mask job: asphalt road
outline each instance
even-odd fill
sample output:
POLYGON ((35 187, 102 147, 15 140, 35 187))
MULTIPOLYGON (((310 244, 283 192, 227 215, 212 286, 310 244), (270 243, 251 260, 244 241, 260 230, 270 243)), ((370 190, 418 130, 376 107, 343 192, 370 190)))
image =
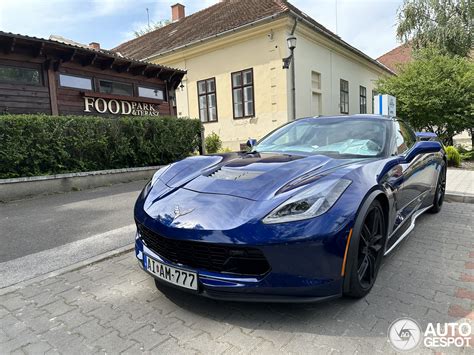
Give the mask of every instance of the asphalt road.
MULTIPOLYGON (((133 234, 123 227, 131 226, 133 222, 133 205, 140 191, 146 183, 145 181, 135 181, 135 182, 94 189, 47 196, 7 203, 0 203, 0 263, 8 261, 61 246, 112 231, 117 231, 116 236, 120 235, 122 231, 129 234, 121 236, 133 242, 133 234)), ((96 242, 100 244, 100 239, 96 242)))

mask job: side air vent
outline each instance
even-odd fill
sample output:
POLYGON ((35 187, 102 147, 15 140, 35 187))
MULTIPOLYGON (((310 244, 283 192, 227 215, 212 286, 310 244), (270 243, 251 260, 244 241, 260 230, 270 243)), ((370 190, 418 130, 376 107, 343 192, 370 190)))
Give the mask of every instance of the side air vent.
POLYGON ((225 180, 241 180, 252 179, 264 173, 260 171, 249 171, 232 168, 223 167, 208 175, 208 177, 216 179, 225 180))

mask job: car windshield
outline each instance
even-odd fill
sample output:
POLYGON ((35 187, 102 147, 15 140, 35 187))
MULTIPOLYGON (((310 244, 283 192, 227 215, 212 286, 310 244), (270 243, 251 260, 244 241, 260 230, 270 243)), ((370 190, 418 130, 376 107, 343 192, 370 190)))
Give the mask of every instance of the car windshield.
POLYGON ((276 130, 265 137, 256 145, 254 150, 258 152, 291 152, 309 154, 319 154, 343 158, 362 157, 376 157, 382 155, 385 149, 387 138, 387 131, 388 121, 351 118, 327 118, 323 119, 319 118, 313 119, 305 119, 293 122, 282 127, 276 130))

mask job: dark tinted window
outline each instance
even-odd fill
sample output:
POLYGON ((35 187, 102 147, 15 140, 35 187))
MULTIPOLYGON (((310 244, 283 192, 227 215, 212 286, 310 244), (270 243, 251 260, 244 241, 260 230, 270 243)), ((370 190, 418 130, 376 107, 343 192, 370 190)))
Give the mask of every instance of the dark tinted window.
POLYGON ((348 114, 349 112, 349 82, 345 80, 341 79, 340 80, 340 113, 344 114, 348 114))
POLYGON ((396 147, 396 154, 402 154, 411 148, 415 144, 416 140, 416 136, 412 129, 403 121, 395 121, 396 147))
POLYGON ((99 91, 102 93, 113 94, 122 95, 133 96, 133 88, 132 84, 128 84, 119 82, 104 80, 99 80, 99 91))
POLYGON ((360 113, 363 114, 367 113, 367 91, 365 87, 361 86, 360 87, 360 113))
POLYGON ((40 73, 38 69, 8 66, 0 65, 0 81, 16 83, 21 84, 40 85, 41 83, 40 73))

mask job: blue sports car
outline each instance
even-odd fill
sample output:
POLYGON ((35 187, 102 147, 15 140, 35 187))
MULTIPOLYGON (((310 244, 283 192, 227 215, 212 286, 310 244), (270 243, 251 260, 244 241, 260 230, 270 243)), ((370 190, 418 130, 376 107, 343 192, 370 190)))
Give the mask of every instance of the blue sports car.
POLYGON ((434 134, 416 134, 403 120, 372 115, 356 115, 298 119, 275 130, 259 141, 249 140, 249 151, 190 157, 159 169, 141 193, 135 205, 134 214, 137 227, 136 240, 136 255, 142 268, 154 277, 157 286, 168 285, 214 299, 249 301, 300 302, 317 301, 339 296, 364 297, 373 286, 384 255, 390 253, 413 229, 416 218, 425 211, 439 212, 443 202, 446 179, 446 159, 444 150, 434 134))

